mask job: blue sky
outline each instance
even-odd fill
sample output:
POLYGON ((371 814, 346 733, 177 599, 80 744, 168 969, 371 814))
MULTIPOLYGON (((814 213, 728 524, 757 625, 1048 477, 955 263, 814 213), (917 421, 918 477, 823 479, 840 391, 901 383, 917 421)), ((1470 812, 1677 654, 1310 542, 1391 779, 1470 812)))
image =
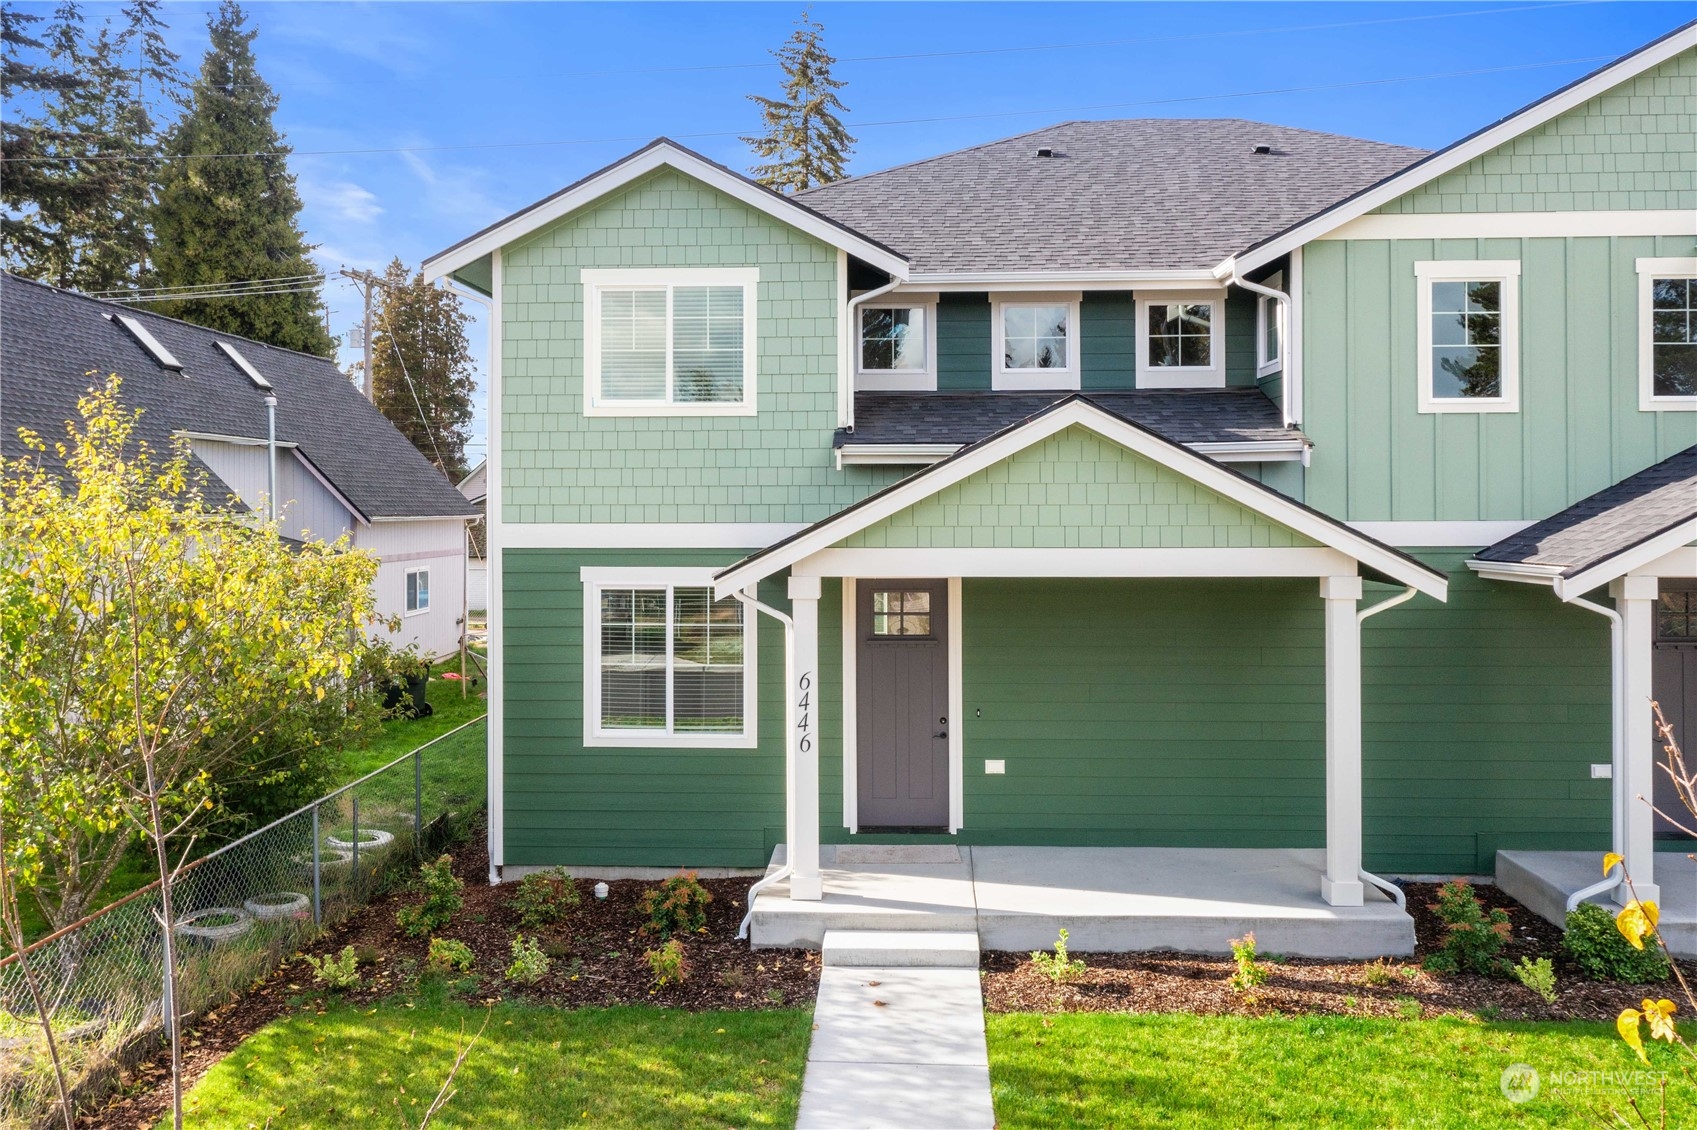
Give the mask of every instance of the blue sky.
MULTIPOLYGON (((1423 147, 1440 147, 1690 19, 1691 3, 1455 3, 1194 4, 828 3, 813 5, 846 86, 847 124, 859 139, 850 171, 860 173, 1074 118, 1242 117, 1423 147)), ((302 222, 324 265, 379 268, 396 254, 410 264, 664 133, 734 168, 749 164, 738 135, 758 128, 750 92, 775 93, 779 74, 766 53, 789 34, 800 4, 326 3, 251 4, 261 70, 280 94, 279 124, 298 153, 293 164, 306 205, 302 222)), ((204 47, 205 3, 168 5, 173 42, 192 71, 204 47)), ((329 292, 333 330, 342 334, 358 309, 351 287, 335 286, 329 292)), ((91 19, 113 6, 88 4, 91 19)), ((486 330, 473 328, 480 356, 486 330)))

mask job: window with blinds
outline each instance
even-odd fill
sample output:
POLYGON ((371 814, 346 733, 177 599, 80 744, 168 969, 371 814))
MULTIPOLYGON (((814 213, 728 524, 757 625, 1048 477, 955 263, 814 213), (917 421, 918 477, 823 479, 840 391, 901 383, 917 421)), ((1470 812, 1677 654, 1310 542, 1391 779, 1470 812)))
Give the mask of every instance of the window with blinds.
POLYGON ((609 733, 694 734, 741 734, 744 729, 744 606, 732 597, 714 601, 708 587, 659 586, 651 587, 601 587, 599 594, 600 643, 599 662, 599 730, 609 733))
POLYGON ((735 405, 745 401, 745 306, 753 297, 744 285, 677 285, 661 284, 598 287, 599 379, 598 403, 605 405, 735 405))

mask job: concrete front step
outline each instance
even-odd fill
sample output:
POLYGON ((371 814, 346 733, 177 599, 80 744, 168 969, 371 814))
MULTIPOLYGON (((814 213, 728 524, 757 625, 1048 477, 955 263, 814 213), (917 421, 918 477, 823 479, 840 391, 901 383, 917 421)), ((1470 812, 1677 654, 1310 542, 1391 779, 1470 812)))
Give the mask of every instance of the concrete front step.
POLYGON ((911 968, 928 967, 975 968, 979 965, 979 938, 974 931, 928 931, 910 930, 894 931, 828 930, 824 935, 822 945, 822 962, 825 966, 911 968))

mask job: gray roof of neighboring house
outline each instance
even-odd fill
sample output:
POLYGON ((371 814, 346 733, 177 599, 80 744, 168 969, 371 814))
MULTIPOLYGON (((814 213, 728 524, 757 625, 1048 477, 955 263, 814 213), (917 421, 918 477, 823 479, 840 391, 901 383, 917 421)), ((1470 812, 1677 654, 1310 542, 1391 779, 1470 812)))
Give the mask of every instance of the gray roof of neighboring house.
POLYGON ((1697 517, 1697 446, 1693 446, 1478 552, 1474 559, 1485 562, 1559 567, 1563 576, 1573 576, 1697 517))
MULTIPOLYGON (((838 431, 834 446, 847 447, 864 444, 972 444, 1076 394, 1061 392, 973 392, 860 392, 855 395, 854 432, 838 431)), ((1191 390, 1149 390, 1085 393, 1090 402, 1110 413, 1152 430, 1177 443, 1258 442, 1306 438, 1299 429, 1284 426, 1279 408, 1259 390, 1251 388, 1191 390)))
POLYGON ((266 413, 262 394, 213 342, 231 343, 276 389, 278 441, 296 443, 299 451, 366 519, 469 516, 479 513, 350 382, 331 360, 273 347, 187 323, 0 273, 0 453, 12 459, 26 454, 17 430, 26 426, 50 444, 63 439, 67 422, 78 418, 77 399, 112 372, 121 378, 120 400, 127 409, 142 409, 137 436, 162 454, 179 431, 265 439, 266 413), (132 315, 185 366, 180 373, 163 368, 129 332, 106 315, 132 315))
POLYGON ((908 256, 915 272, 1082 270, 1174 270, 1207 268, 1419 160, 1424 150, 1238 119, 1138 119, 1109 121, 1074 121, 797 193, 797 201, 908 256), (1040 146, 1055 151, 1048 159, 1034 156, 1040 146), (1264 156, 1253 151, 1263 143, 1272 150, 1264 156))

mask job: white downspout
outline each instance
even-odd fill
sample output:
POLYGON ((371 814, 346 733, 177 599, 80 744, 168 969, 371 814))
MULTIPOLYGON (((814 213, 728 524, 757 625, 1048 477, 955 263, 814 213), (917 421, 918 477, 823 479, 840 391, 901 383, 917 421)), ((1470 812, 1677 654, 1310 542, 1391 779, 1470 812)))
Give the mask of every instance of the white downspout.
MULTIPOLYGON (((747 938, 756 896, 764 889, 791 876, 795 838, 795 805, 792 758, 786 747, 785 762, 785 827, 786 849, 785 861, 777 871, 762 878, 752 885, 746 897, 746 909, 736 936, 739 941, 747 938)), ((785 630, 785 687, 792 687, 794 680, 794 622, 789 615, 763 603, 746 591, 738 591, 731 594, 747 608, 767 614, 780 622, 785 630)), ((794 696, 786 693, 786 735, 794 732, 794 696)))
POLYGON ((277 491, 277 458, 276 415, 277 397, 269 392, 264 399, 267 412, 268 484, 268 521, 275 521, 277 517, 276 495, 277 491))
POLYGON ((847 310, 847 344, 846 369, 844 380, 847 390, 846 429, 852 433, 854 426, 854 380, 858 365, 856 358, 859 340, 858 310, 863 304, 888 293, 900 285, 902 280, 894 279, 889 283, 849 299, 847 310))
POLYGON ((1297 419, 1292 409, 1294 398, 1300 387, 1297 362, 1290 343, 1292 335, 1290 330, 1292 303, 1290 293, 1247 280, 1239 272, 1235 260, 1232 261, 1229 282, 1250 292, 1275 299, 1278 303, 1279 335, 1284 370, 1280 398, 1283 423, 1289 428, 1297 419))
MULTIPOLYGON (((1406 897, 1403 891, 1393 883, 1364 869, 1359 869, 1359 876, 1362 880, 1376 887, 1391 897, 1401 910, 1406 911, 1406 897)), ((1401 594, 1358 611, 1358 625, 1370 617, 1413 599, 1417 594, 1417 590, 1410 585, 1401 594)))
MULTIPOLYGON (((1617 611, 1575 596, 1567 602, 1605 617, 1610 622, 1611 658, 1611 842, 1614 853, 1623 854, 1624 821, 1626 800, 1622 792, 1625 773, 1624 758, 1624 621, 1617 611)), ((1625 870, 1623 864, 1617 864, 1602 880, 1572 893, 1567 899, 1565 909, 1570 912, 1587 899, 1615 888, 1624 880, 1625 870)))

